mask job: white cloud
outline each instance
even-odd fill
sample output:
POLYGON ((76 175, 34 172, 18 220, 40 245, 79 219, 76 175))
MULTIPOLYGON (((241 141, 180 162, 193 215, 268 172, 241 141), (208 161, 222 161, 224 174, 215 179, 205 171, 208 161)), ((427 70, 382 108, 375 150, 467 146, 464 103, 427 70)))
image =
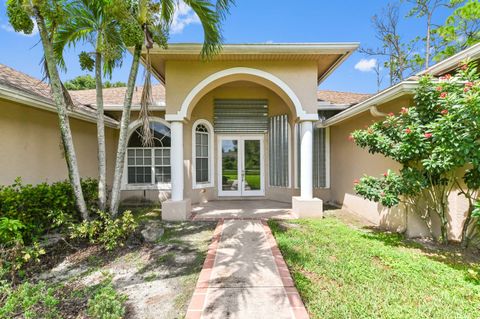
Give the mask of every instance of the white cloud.
POLYGON ((173 19, 170 30, 171 34, 177 34, 182 33, 185 27, 191 24, 199 24, 200 20, 193 10, 182 1, 179 1, 176 7, 174 14, 173 19))
MULTIPOLYGON (((28 37, 32 37, 38 34, 38 30, 36 22, 34 22, 34 27, 31 34, 26 34, 22 32, 15 33, 17 34, 28 37)), ((2 23, 0 24, 0 28, 8 32, 15 32, 15 31, 11 25, 7 22, 8 23, 2 23)))
POLYGON ((355 69, 360 71, 363 72, 369 72, 373 71, 377 64, 377 60, 373 58, 371 59, 361 59, 354 67, 355 69))

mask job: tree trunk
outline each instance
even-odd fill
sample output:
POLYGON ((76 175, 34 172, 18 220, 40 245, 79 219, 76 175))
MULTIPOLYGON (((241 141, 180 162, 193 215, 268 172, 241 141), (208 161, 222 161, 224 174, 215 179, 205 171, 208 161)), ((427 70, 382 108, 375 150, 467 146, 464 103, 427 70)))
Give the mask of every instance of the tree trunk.
POLYGON ((431 42, 430 44, 431 38, 431 15, 433 12, 429 14, 427 20, 427 27, 426 44, 425 63, 425 69, 428 69, 430 62, 430 50, 431 42))
POLYGON ((105 138, 104 115, 103 95, 102 80, 102 55, 98 51, 99 39, 97 42, 97 50, 95 60, 96 93, 97 115, 97 121, 98 157, 98 172, 99 176, 98 185, 98 201, 99 209, 105 212, 106 204, 106 171, 105 138))
POLYGON ((120 200, 120 193, 123 174, 125 156, 127 144, 128 127, 130 122, 130 113, 134 89, 139 66, 142 47, 141 45, 136 45, 133 55, 133 59, 128 80, 121 120, 115 167, 110 204, 110 209, 112 216, 117 216, 120 200))
POLYGON ((469 228, 472 218, 473 206, 473 202, 471 198, 468 198, 469 204, 469 205, 466 218, 462 228, 462 234, 461 245, 463 248, 467 248, 469 243, 469 228))
POLYGON ((53 97, 57 110, 61 135, 70 182, 72 186, 75 198, 77 208, 84 220, 89 220, 88 210, 83 195, 79 170, 70 127, 67 110, 67 105, 62 90, 62 86, 56 65, 53 50, 53 46, 48 33, 44 19, 37 6, 33 6, 33 10, 35 18, 44 50, 45 59, 47 64, 48 75, 51 83, 51 88, 53 97))

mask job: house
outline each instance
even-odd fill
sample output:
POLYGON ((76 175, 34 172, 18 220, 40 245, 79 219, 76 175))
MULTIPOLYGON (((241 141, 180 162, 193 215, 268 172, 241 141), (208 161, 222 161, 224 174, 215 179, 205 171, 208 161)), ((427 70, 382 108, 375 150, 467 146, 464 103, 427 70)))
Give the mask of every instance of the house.
MULTIPOLYGON (((171 44, 168 49, 156 48, 149 51, 153 74, 160 83, 154 86, 153 104, 150 110, 150 124, 155 136, 154 147, 143 147, 140 141, 140 122, 138 118, 141 87, 137 88, 134 95, 122 187, 122 200, 162 201, 162 216, 168 219, 185 219, 189 217, 192 203, 216 200, 263 198, 292 203, 293 211, 300 216, 321 216, 323 201, 338 204, 386 228, 397 230, 408 228, 412 236, 426 234, 420 221, 407 216, 402 208, 387 209, 364 199, 354 193, 352 181, 364 174, 380 175, 388 168, 396 168, 397 164, 379 155, 373 156, 347 140, 350 132, 376 121, 389 112, 398 112, 402 107, 411 105, 414 91, 418 83, 414 77, 374 95, 326 91, 317 91, 320 84, 358 47, 358 43, 313 43, 309 44, 226 44, 221 53, 208 62, 200 60, 200 44, 171 44)), ((54 106, 46 84, 1 65, 0 70, 0 146, 6 155, 0 159, 0 184, 10 184, 17 175, 31 183, 63 179, 67 176, 60 146, 60 139, 54 106)), ((70 112, 75 145, 79 158, 80 173, 85 177, 96 177, 95 91, 71 91, 75 105, 70 112)), ((108 180, 111 184, 116 148, 116 144, 125 88, 104 89, 106 122, 108 180)), ((424 71, 438 76, 453 69, 467 56, 479 57, 480 49, 477 45, 424 71)), ((465 211, 464 202, 452 197, 451 237, 458 238, 465 211)))

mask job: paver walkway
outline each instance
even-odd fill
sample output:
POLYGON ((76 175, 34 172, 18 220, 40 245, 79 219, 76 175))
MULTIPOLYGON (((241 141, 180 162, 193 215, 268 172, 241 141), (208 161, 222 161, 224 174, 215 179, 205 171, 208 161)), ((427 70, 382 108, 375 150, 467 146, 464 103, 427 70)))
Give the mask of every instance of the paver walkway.
POLYGON ((309 318, 304 306, 294 285, 287 267, 266 222, 261 220, 221 220, 218 224, 194 293, 187 314, 187 318, 218 319, 233 318, 237 319, 269 318, 282 319, 309 318))

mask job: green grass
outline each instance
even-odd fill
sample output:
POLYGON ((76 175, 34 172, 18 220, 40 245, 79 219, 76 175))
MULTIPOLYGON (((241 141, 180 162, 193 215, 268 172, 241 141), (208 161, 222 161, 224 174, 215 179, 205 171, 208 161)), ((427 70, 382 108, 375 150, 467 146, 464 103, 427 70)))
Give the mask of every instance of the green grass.
POLYGON ((289 267, 296 285, 312 318, 480 318, 480 264, 469 264, 463 261, 454 254, 422 250, 421 246, 405 244, 401 236, 393 234, 368 232, 353 229, 334 218, 327 218, 322 220, 308 220, 296 221, 289 225, 284 222, 271 221, 269 222, 280 249, 289 267))

